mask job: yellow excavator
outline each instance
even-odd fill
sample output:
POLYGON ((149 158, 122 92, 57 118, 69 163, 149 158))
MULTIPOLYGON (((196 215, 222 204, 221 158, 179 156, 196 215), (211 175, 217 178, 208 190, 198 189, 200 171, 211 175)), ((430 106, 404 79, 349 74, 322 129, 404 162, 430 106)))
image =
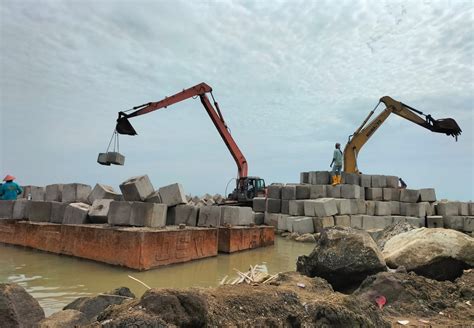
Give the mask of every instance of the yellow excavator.
POLYGON ((449 136, 453 136, 456 140, 462 131, 456 121, 451 118, 447 118, 435 120, 432 116, 424 113, 401 102, 395 100, 387 96, 383 96, 379 101, 377 105, 369 114, 358 129, 350 136, 344 150, 344 172, 353 173, 360 173, 357 164, 357 158, 360 151, 363 146, 388 117, 392 113, 397 115, 423 127, 433 132, 440 133, 444 133, 449 136), (375 112, 380 103, 384 103, 386 108, 369 123, 367 123, 375 112))

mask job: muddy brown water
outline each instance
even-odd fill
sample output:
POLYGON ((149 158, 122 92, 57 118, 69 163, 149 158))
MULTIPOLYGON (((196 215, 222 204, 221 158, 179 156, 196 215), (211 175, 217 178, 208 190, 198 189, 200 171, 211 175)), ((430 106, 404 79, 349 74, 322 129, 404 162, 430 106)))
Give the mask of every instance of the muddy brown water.
POLYGON ((83 259, 53 254, 16 246, 0 244, 0 282, 15 282, 22 286, 34 297, 39 301, 47 316, 62 309, 65 305, 82 296, 93 296, 123 286, 129 287, 137 297, 141 296, 147 289, 127 276, 130 275, 144 282, 150 286, 159 288, 164 287, 172 288, 217 286, 226 275, 230 277, 236 276, 234 268, 241 271, 247 271, 250 265, 263 264, 267 266, 269 273, 274 273, 295 270, 297 257, 301 255, 307 255, 314 249, 314 244, 294 242, 277 236, 274 246, 236 253, 228 255, 220 254, 216 257, 193 261, 187 263, 172 265, 143 272, 117 267, 83 259))

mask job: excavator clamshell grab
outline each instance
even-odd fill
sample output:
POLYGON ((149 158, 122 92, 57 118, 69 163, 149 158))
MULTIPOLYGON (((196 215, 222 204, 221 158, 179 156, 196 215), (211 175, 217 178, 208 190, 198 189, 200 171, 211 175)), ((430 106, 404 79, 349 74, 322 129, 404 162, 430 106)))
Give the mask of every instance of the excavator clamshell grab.
POLYGON ((438 119, 433 122, 433 131, 435 132, 444 133, 448 135, 452 136, 456 138, 460 135, 462 131, 461 129, 455 120, 451 118, 445 118, 441 119, 438 119))
POLYGON ((110 166, 111 164, 116 165, 124 165, 125 160, 125 156, 117 152, 108 152, 106 153, 99 153, 99 155, 97 161, 99 164, 104 165, 110 166))
POLYGON ((117 133, 121 134, 132 135, 137 135, 137 133, 129 121, 127 117, 119 117, 117 120, 116 129, 117 133))

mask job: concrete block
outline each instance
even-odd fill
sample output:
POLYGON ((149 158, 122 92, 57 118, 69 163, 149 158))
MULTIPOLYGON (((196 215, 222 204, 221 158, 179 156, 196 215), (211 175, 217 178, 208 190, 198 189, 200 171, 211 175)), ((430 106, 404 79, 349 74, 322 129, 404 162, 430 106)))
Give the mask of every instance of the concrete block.
POLYGON ((340 215, 334 217, 334 225, 338 226, 351 227, 351 217, 348 215, 340 215))
POLYGON ((350 173, 342 172, 342 183, 352 185, 356 185, 360 186, 360 174, 354 173, 350 173))
POLYGON ((326 217, 312 217, 314 230, 316 232, 320 232, 324 229, 329 227, 333 227, 335 224, 334 218, 333 216, 330 216, 326 217))
POLYGON ((360 186, 366 188, 372 187, 371 186, 371 175, 367 175, 361 174, 360 177, 360 186))
POLYGON ((374 216, 375 214, 375 202, 377 201, 367 201, 365 202, 366 206, 366 214, 370 216, 374 216))
POLYGON ((50 222, 51 214, 51 202, 39 201, 30 201, 28 208, 27 214, 28 218, 30 221, 39 222, 50 222))
POLYGON ((255 225, 263 225, 264 223, 264 218, 265 214, 260 212, 254 212, 254 219, 255 225))
MULTIPOLYGON (((149 195, 155 191, 153 186, 147 174, 141 176, 131 177, 120 184, 120 189, 123 195, 125 201, 145 201, 149 195)), ((165 187, 167 194, 170 198, 174 196, 174 188, 169 188, 165 187)), ((173 204, 165 203, 171 206, 172 205, 176 205, 179 203, 173 204)), ((163 196, 161 192, 161 187, 160 192, 161 196, 163 196)))
POLYGON ((403 216, 418 217, 422 217, 423 219, 426 215, 426 204, 424 203, 401 203, 400 206, 400 214, 403 216))
POLYGON ((45 199, 45 189, 44 187, 34 186, 30 186, 30 192, 31 200, 38 201, 44 201, 45 199))
POLYGON ((399 215, 401 214, 400 209, 400 205, 401 203, 397 201, 390 201, 391 210, 391 214, 394 215, 399 215))
POLYGON ((118 152, 108 152, 104 155, 106 155, 106 161, 108 164, 108 165, 112 164, 117 165, 124 165, 125 160, 125 156, 121 154, 118 152))
POLYGON ((281 211, 281 199, 277 199, 267 198, 266 203, 266 211, 270 213, 280 213, 281 211))
POLYGON ((159 192, 163 203, 168 205, 169 206, 173 206, 181 204, 186 204, 187 202, 183 186, 179 183, 175 183, 170 185, 159 188, 159 192))
POLYGON ((420 194, 419 199, 420 202, 435 202, 436 200, 435 188, 424 188, 419 190, 420 194))
POLYGON ((301 172, 300 175, 300 182, 301 184, 308 183, 309 183, 309 172, 301 172))
POLYGON ((310 188, 310 199, 324 198, 327 197, 326 186, 327 185, 311 185, 310 188))
POLYGON ((399 201, 400 199, 400 189, 394 188, 383 188, 382 191, 382 200, 387 201, 399 201))
MULTIPOLYGON (((220 225, 221 213, 221 207, 219 206, 202 206, 199 211, 198 226, 209 227, 219 227, 220 225)), ((257 214, 260 214, 255 212, 254 217, 257 225, 258 224, 263 224, 263 213, 261 213, 262 215, 262 223, 257 223, 257 214)))
POLYGON ((173 207, 168 207, 167 212, 166 225, 169 226, 176 225, 175 220, 176 222, 176 206, 171 206, 173 207))
MULTIPOLYGON (((167 215, 167 204, 140 202, 132 202, 131 207, 130 225, 134 226, 147 227, 163 227, 166 225, 167 215)), ((194 226, 196 225, 197 218, 197 214, 195 215, 189 215, 189 221, 181 222, 179 223, 186 223, 186 225, 194 226)), ((178 210, 180 206, 190 206, 188 205, 179 205, 176 209, 177 211, 176 218, 183 218, 184 214, 178 210)))
POLYGON ((321 185, 325 185, 330 183, 330 178, 331 176, 330 172, 326 171, 316 171, 314 173, 312 181, 311 180, 311 174, 310 177, 310 183, 312 184, 321 185))
POLYGON ((265 212, 266 206, 266 198, 264 197, 256 197, 252 199, 254 200, 253 201, 252 205, 253 211, 258 212, 265 212))
POLYGON ((277 230, 282 231, 287 231, 287 218, 290 216, 288 215, 280 215, 278 219, 277 226, 277 230))
MULTIPOLYGON (((366 202, 362 199, 352 199, 350 200, 351 206, 351 210, 352 214, 363 214, 365 215, 367 211, 366 208, 366 202)), ((364 189, 362 188, 361 188, 362 190, 364 189)))
POLYGON ((434 203, 424 202, 421 203, 424 204, 425 204, 426 214, 427 216, 431 216, 435 215, 435 207, 434 203))
POLYGON ((400 200, 401 202, 412 203, 416 203, 418 200, 420 195, 420 191, 419 190, 409 189, 401 189, 400 192, 400 200))
POLYGON ((310 195, 311 185, 296 185, 296 199, 300 199, 298 200, 305 199, 310 199, 310 195))
POLYGON ((66 206, 64 214, 63 224, 83 224, 88 223, 88 212, 90 207, 91 206, 85 203, 77 202, 79 203, 70 203, 70 204, 66 206))
POLYGON ((444 226, 444 221, 442 216, 427 216, 426 219, 426 226, 429 228, 443 228, 444 226))
POLYGON ((11 219, 13 215, 14 200, 0 200, 0 218, 9 219, 11 219))
POLYGON ((392 224, 392 217, 390 216, 375 216, 363 215, 362 221, 363 227, 364 230, 379 229, 383 229, 388 226, 392 224))
POLYGON ((474 230, 474 217, 472 216, 465 216, 464 219, 463 231, 466 232, 473 232, 474 230))
POLYGON ((349 199, 335 199, 336 204, 337 208, 337 214, 339 215, 343 215, 358 214, 354 212, 353 211, 351 204, 351 200, 349 199))
POLYGON ((290 232, 293 232, 293 222, 298 219, 300 219, 303 217, 299 216, 288 216, 286 219, 286 221, 287 225, 286 230, 290 232))
POLYGON ((177 205, 175 208, 176 213, 175 220, 175 225, 184 224, 187 226, 196 226, 197 224, 198 217, 199 213, 199 208, 193 205, 181 204, 183 205, 177 205))
POLYGON ((107 223, 108 221, 108 214, 110 207, 110 203, 114 200, 112 199, 95 199, 91 207, 89 208, 88 215, 91 223, 107 223))
POLYGON ((440 202, 435 206, 436 210, 436 214, 444 217, 449 216, 458 216, 459 214, 459 203, 457 202, 440 202))
POLYGON ((382 188, 386 187, 386 176, 382 175, 372 175, 371 178, 371 187, 374 188, 382 188))
POLYGON ((304 214, 304 204, 305 200, 290 200, 289 203, 289 213, 287 214, 294 216, 303 216, 304 214))
MULTIPOLYGON (((254 218, 252 210, 250 207, 223 206, 222 205, 221 220, 221 225, 228 224, 233 226, 244 225, 249 225, 254 223, 253 220, 254 218)), ((278 218, 277 221, 278 223, 278 218)))
POLYGON ((281 199, 290 200, 295 200, 296 198, 296 186, 294 185, 285 185, 287 186, 283 186, 281 190, 281 199))
POLYGON ((413 226, 418 228, 426 226, 425 225, 425 218, 411 217, 406 217, 405 219, 407 223, 411 224, 413 226))
POLYGON ((389 188, 398 188, 398 186, 399 178, 396 176, 386 176, 386 187, 389 188))
MULTIPOLYGON (((67 203, 52 201, 51 204, 51 213, 50 222, 53 223, 62 224, 64 219, 66 207, 69 205, 67 203)), ((107 222, 107 220, 104 221, 107 222)))
POLYGON ((311 200, 307 200, 303 201, 304 203, 304 210, 305 216, 320 217, 332 216, 338 213, 336 200, 332 198, 320 198, 322 199, 311 200))
POLYGON ((468 202, 468 211, 470 216, 474 216, 474 202, 470 202, 469 204, 468 202))
POLYGON ((389 202, 375 201, 375 215, 380 216, 390 216, 391 214, 391 203, 389 202))
POLYGON ((459 215, 465 216, 469 215, 469 208, 468 203, 464 202, 459 202, 459 215))
POLYGON ((102 184, 97 183, 88 196, 88 203, 93 204, 95 200, 102 199, 104 199, 121 200, 122 196, 120 193, 115 192, 115 190, 110 186, 102 184))
POLYGON ((112 201, 109 206, 108 221, 109 225, 130 225, 132 202, 126 201, 112 201))
POLYGON ((264 221, 264 222, 266 225, 275 227, 275 230, 278 226, 278 220, 281 215, 282 214, 276 213, 271 213, 265 212, 264 221))
POLYGON ((463 231, 464 227, 464 216, 445 216, 447 217, 443 217, 444 225, 445 228, 454 229, 454 230, 463 231))
POLYGON ((381 188, 365 188, 365 198, 366 200, 381 201, 383 200, 383 189, 381 188))
POLYGON ((293 232, 296 232, 300 234, 310 233, 314 233, 314 228, 313 219, 310 217, 302 217, 293 221, 293 232))
POLYGON ((289 214, 289 204, 290 200, 281 200, 281 213, 284 214, 289 214))
POLYGON ((146 198, 145 202, 153 203, 157 203, 159 204, 163 203, 161 196, 158 190, 157 190, 152 193, 146 198))
POLYGON ((18 199, 14 202, 13 206, 12 219, 26 219, 28 216, 28 210, 30 202, 29 200, 23 199, 18 199))
POLYGON ((281 199, 281 193, 282 185, 280 184, 273 184, 267 187, 267 197, 270 198, 277 199, 281 199))
POLYGON ((54 201, 61 202, 62 200, 62 196, 63 184, 50 184, 52 185, 47 185, 45 188, 45 201, 54 201))
POLYGON ((406 222, 406 217, 404 216, 396 216, 392 215, 392 222, 393 224, 404 223, 406 222))
POLYGON ((333 185, 327 185, 326 188, 326 193, 328 198, 341 198, 341 185, 331 186, 333 185))
POLYGON ((360 193, 361 187, 357 185, 345 184, 341 186, 341 198, 350 199, 360 199, 361 197, 361 191, 360 193))
POLYGON ((353 228, 359 229, 363 229, 363 216, 361 215, 351 215, 350 218, 350 226, 353 228))
POLYGON ((64 184, 62 192, 62 202, 69 203, 88 203, 88 197, 92 190, 91 186, 85 184, 77 183, 72 183, 70 184, 64 184))

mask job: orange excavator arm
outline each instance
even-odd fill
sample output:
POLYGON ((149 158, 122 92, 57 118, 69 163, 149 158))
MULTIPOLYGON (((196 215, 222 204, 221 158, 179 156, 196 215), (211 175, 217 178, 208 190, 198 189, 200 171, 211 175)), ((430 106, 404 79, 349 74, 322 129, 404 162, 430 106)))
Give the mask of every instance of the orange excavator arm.
POLYGON ((190 98, 199 96, 204 107, 235 161, 238 168, 238 177, 241 178, 247 177, 248 173, 248 165, 246 159, 231 135, 219 107, 212 94, 212 88, 204 82, 199 84, 156 102, 152 102, 131 108, 135 111, 128 114, 124 112, 119 112, 119 116, 117 120, 116 130, 118 134, 136 135, 137 133, 130 123, 128 119, 134 117, 146 114, 172 105, 190 98), (206 94, 211 94, 215 108, 212 105, 206 94))

